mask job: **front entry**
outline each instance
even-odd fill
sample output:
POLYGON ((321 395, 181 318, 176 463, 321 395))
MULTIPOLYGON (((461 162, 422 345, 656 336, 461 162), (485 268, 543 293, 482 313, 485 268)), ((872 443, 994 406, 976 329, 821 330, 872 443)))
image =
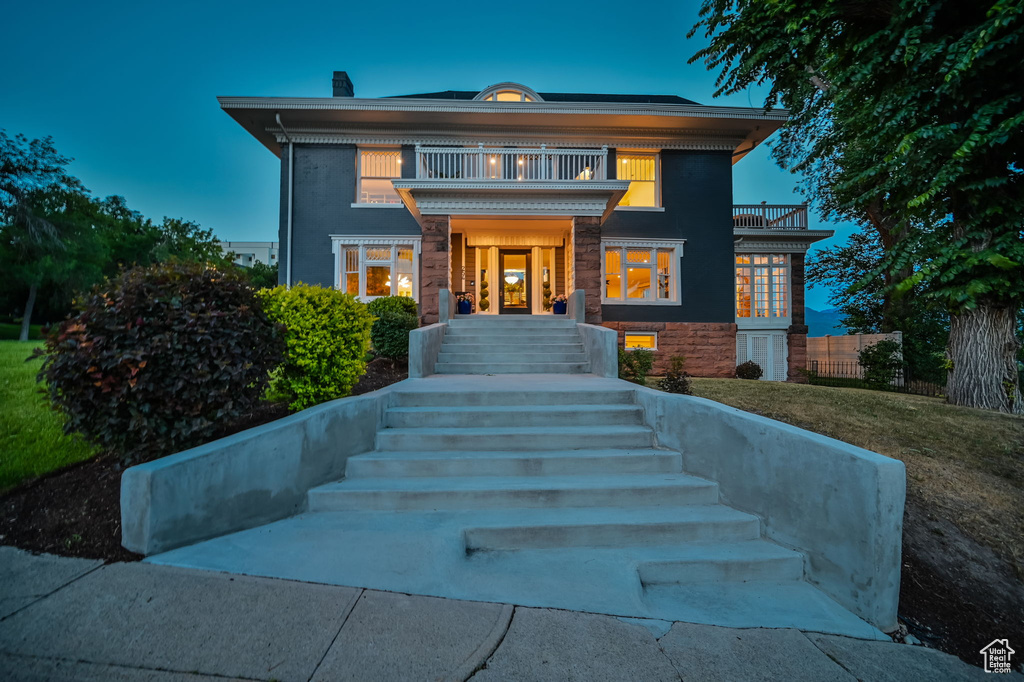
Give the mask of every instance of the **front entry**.
POLYGON ((530 304, 532 291, 531 282, 532 275, 531 266, 531 252, 527 250, 499 250, 499 265, 501 293, 498 300, 499 306, 499 314, 528 314, 532 313, 530 304))

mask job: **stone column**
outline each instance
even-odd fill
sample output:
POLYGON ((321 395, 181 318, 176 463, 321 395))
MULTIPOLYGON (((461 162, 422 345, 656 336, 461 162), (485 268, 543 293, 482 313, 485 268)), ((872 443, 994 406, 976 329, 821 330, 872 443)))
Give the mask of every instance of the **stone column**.
POLYGON ((600 324, 602 320, 601 295, 602 286, 601 257, 601 235, 600 216, 576 216, 574 220, 573 229, 575 289, 584 289, 586 298, 586 322, 592 324, 600 324))
POLYGON ((793 253, 791 257, 791 275, 790 279, 792 308, 791 313, 792 324, 787 330, 788 357, 787 361, 788 373, 788 381, 798 383, 807 383, 807 376, 802 370, 806 370, 807 358, 807 338, 808 328, 805 323, 805 282, 804 265, 805 255, 801 253, 793 253))
POLYGON ((450 231, 448 215, 428 215, 421 218, 422 236, 420 262, 420 317, 422 326, 439 322, 439 289, 450 288, 450 231))

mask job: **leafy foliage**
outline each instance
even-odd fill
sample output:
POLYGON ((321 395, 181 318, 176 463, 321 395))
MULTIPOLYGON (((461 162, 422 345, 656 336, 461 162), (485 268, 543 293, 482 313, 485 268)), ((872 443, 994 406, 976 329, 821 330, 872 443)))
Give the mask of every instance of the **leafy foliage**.
POLYGON ((858 361, 864 371, 864 380, 868 387, 877 390, 883 390, 890 386, 903 366, 901 351, 901 344, 893 340, 885 339, 861 349, 858 355, 858 361))
POLYGON ((373 323, 371 331, 371 339, 374 352, 379 356, 395 359, 407 357, 409 352, 409 333, 419 326, 419 318, 415 315, 405 312, 390 310, 385 310, 373 323))
POLYGON ((692 384, 691 377, 688 373, 684 371, 685 361, 685 357, 681 356, 673 356, 670 360, 671 365, 665 377, 658 382, 658 388, 664 392, 688 395, 692 395, 692 384))
POLYGON ((763 369, 756 362, 749 360, 737 366, 736 371, 736 377, 741 379, 756 380, 760 379, 763 375, 763 369))
POLYGON ((272 379, 271 394, 287 400, 291 409, 299 410, 327 401, 347 396, 360 377, 365 373, 372 318, 365 305, 352 296, 333 289, 299 283, 288 289, 284 285, 256 292, 271 319, 285 326, 287 348, 284 361, 272 379))
POLYGON ((218 423, 250 412, 266 388, 269 372, 280 362, 284 348, 280 329, 269 320, 246 282, 235 273, 195 263, 175 262, 130 270, 87 295, 77 304, 78 315, 65 321, 47 340, 41 375, 53 407, 66 415, 65 431, 78 432, 101 447, 114 450, 127 458, 139 450, 167 454, 196 445, 210 438, 218 423))
MULTIPOLYGON (((828 3, 799 0, 766 3, 755 0, 703 0, 701 20, 690 35, 703 28, 712 42, 690 60, 704 59, 709 68, 719 70, 719 93, 741 93, 748 85, 772 82, 766 107, 782 103, 792 114, 773 152, 781 165, 804 175, 806 193, 824 213, 849 218, 878 231, 885 253, 880 266, 861 281, 882 277, 887 292, 915 292, 940 304, 953 316, 1008 320, 999 310, 1019 311, 1024 300, 1024 92, 1008 74, 1016 72, 1024 56, 1024 2, 968 3, 957 0, 897 0, 880 4, 871 0, 828 3)), ((1017 383, 1010 361, 1017 348, 1012 324, 1004 324, 981 351, 968 342, 950 342, 949 349, 993 359, 985 364, 955 361, 950 378, 950 399, 961 404, 1020 412, 1021 401, 999 402, 1003 382, 1017 383)), ((983 322, 972 321, 952 328, 960 335, 983 322)))
POLYGON ((620 347, 618 353, 619 378, 645 386, 647 375, 651 372, 654 362, 654 353, 646 349, 636 349, 628 351, 620 347))
POLYGON ((400 312, 413 315, 414 316, 418 315, 418 307, 416 301, 410 297, 394 296, 383 296, 375 299, 368 304, 368 310, 370 314, 376 317, 380 317, 384 312, 400 312))
POLYGON ((278 275, 279 271, 278 262, 272 265, 268 265, 257 261, 251 267, 243 269, 253 287, 258 289, 263 288, 272 288, 278 286, 278 275))

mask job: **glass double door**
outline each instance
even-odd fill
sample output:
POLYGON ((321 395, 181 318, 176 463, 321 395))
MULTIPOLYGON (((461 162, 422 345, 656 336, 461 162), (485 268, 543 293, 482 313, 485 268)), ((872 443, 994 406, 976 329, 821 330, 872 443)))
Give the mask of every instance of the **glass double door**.
POLYGON ((532 275, 531 266, 531 252, 527 250, 499 250, 499 272, 501 272, 499 306, 499 314, 531 314, 532 275))

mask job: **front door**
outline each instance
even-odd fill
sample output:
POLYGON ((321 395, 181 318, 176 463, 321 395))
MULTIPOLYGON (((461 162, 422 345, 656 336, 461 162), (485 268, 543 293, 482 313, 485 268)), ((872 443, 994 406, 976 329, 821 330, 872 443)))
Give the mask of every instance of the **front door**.
POLYGON ((499 250, 499 265, 501 293, 499 300, 499 314, 531 314, 531 252, 527 250, 499 250))

